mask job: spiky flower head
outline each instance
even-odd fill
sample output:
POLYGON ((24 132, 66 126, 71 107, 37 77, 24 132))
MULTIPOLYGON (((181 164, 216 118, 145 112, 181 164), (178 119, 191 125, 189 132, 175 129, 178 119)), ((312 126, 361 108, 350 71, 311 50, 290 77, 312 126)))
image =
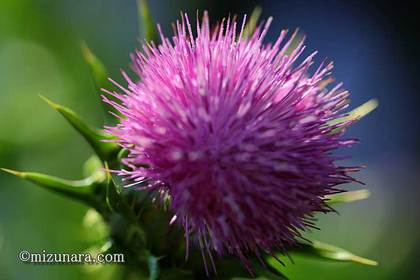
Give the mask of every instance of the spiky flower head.
POLYGON ((311 226, 314 213, 330 211, 322 197, 337 191, 336 186, 353 180, 348 174, 351 169, 335 165, 337 158, 332 154, 335 149, 352 144, 354 141, 343 140, 341 127, 348 123, 330 125, 331 121, 342 115, 341 111, 346 105, 347 92, 338 85, 331 89, 324 87, 333 63, 324 63, 310 70, 315 53, 304 59, 300 57, 304 49, 303 40, 297 40, 296 32, 285 42, 287 31, 282 31, 274 44, 263 44, 271 19, 248 37, 243 36, 245 18, 240 29, 235 20, 228 19, 211 30, 207 13, 194 33, 186 15, 175 26, 176 31, 172 41, 161 34, 161 45, 144 45, 143 52, 137 51, 132 57, 134 71, 137 76, 135 82, 125 74, 128 88, 120 87, 123 93, 108 92, 120 99, 120 105, 104 97, 105 101, 114 105, 123 115, 118 125, 106 128, 130 154, 122 161, 128 168, 119 172, 129 179, 168 194, 171 199, 171 208, 178 222, 184 226, 187 238, 190 232, 205 251, 222 255, 226 253, 237 255, 246 264, 249 253, 259 254, 286 249, 306 227, 311 226), (298 46, 290 46, 296 41, 298 46))

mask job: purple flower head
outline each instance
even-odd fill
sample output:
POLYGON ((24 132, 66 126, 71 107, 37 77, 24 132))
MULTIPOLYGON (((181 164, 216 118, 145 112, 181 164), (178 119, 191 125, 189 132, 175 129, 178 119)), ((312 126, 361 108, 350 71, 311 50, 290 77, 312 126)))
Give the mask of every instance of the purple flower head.
POLYGON ((136 182, 146 182, 148 188, 153 188, 170 195, 171 209, 187 233, 192 232, 195 239, 209 255, 235 254, 246 264, 248 254, 270 253, 276 250, 285 251, 295 240, 301 230, 313 226, 313 214, 329 211, 322 197, 337 191, 337 185, 353 181, 348 173, 355 170, 335 165, 337 157, 332 154, 337 148, 350 145, 355 141, 342 139, 342 130, 336 131, 348 123, 329 125, 330 121, 342 116, 341 110, 346 107, 348 93, 341 89, 341 83, 330 90, 325 87, 333 63, 324 63, 310 70, 315 53, 302 60, 301 55, 304 50, 303 40, 297 40, 296 32, 286 41, 287 31, 282 31, 275 44, 264 44, 263 40, 269 26, 271 19, 247 38, 242 36, 245 20, 238 28, 236 20, 228 19, 211 30, 206 12, 202 21, 197 23, 197 31, 193 31, 186 15, 176 25, 176 31, 172 40, 161 35, 161 45, 146 45, 143 52, 137 51, 131 58, 138 81, 133 81, 124 73, 129 88, 120 87, 123 93, 110 93, 121 100, 121 105, 103 97, 123 114, 119 124, 106 129, 118 138, 118 143, 130 152, 123 162, 128 168, 119 173, 136 182), (296 40, 297 46, 291 47, 296 40))

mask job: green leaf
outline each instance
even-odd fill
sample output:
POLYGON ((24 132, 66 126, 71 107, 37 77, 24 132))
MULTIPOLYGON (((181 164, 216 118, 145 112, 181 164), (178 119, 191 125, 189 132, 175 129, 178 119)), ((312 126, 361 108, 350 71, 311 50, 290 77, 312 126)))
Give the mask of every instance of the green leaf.
POLYGON ((369 190, 365 189, 361 189, 361 190, 350 191, 346 192, 329 195, 324 196, 325 202, 329 205, 330 205, 338 203, 346 203, 361 200, 368 198, 370 194, 369 190))
POLYGON ((129 155, 129 150, 128 150, 124 148, 125 149, 121 149, 117 156, 118 163, 119 162, 121 162, 121 160, 129 155))
POLYGON ((257 6, 258 7, 255 7, 244 28, 243 34, 243 38, 249 38, 254 33, 259 19, 261 15, 262 11, 261 7, 257 6))
POLYGON ((311 241, 311 243, 299 243, 297 247, 293 249, 293 252, 312 257, 331 260, 334 261, 353 262, 365 265, 374 266, 379 265, 376 261, 361 257, 341 248, 328 244, 317 241, 311 241))
POLYGON ((146 0, 137 0, 138 14, 139 21, 139 25, 141 32, 140 36, 141 36, 148 42, 152 41, 156 41, 158 38, 156 30, 155 25, 151 16, 149 8, 148 1, 146 0))
MULTIPOLYGON (((118 101, 114 96, 105 94, 102 89, 109 88, 110 84, 108 80, 109 75, 107 70, 105 66, 101 61, 90 49, 85 42, 81 42, 81 52, 84 59, 89 68, 93 78, 96 90, 99 96, 102 94, 106 95, 109 99, 113 101, 118 101)), ((106 120, 110 123, 115 122, 115 118, 108 112, 112 112, 119 116, 120 112, 112 106, 107 103, 100 100, 106 116, 106 120)))
POLYGON ((133 222, 137 222, 138 219, 132 209, 127 202, 123 195, 121 187, 114 182, 113 175, 110 171, 108 167, 108 163, 105 161, 106 184, 106 195, 105 197, 106 203, 111 212, 118 213, 124 216, 133 222))
POLYGON ((120 249, 118 245, 116 245, 114 241, 110 240, 108 240, 99 248, 99 252, 97 253, 108 254, 112 254, 120 251, 120 249))
POLYGON ((139 260, 146 263, 148 267, 148 264, 149 266, 147 259, 148 254, 146 250, 145 249, 147 242, 147 237, 141 224, 138 223, 136 224, 131 223, 124 233, 123 233, 125 238, 124 243, 125 244, 130 247, 131 250, 136 251, 140 250, 144 250, 143 254, 140 258, 139 260))
POLYGON ((21 172, 13 170, 7 169, 2 168, 3 171, 21 178, 31 182, 48 190, 64 195, 73 199, 78 200, 84 202, 93 207, 97 207, 98 203, 94 196, 94 192, 96 187, 101 181, 101 179, 95 176, 93 177, 89 177, 83 180, 67 180, 60 178, 39 173, 31 172, 21 172))
POLYGON ((149 280, 157 280, 159 276, 159 258, 149 253, 147 257, 147 261, 149 270, 149 280))
POLYGON ((120 192, 117 187, 114 183, 112 179, 112 176, 108 168, 108 167, 107 163, 105 163, 107 183, 106 192, 106 202, 109 208, 112 212, 119 212, 121 205, 123 202, 121 198, 120 192))
MULTIPOLYGON (((89 279, 99 279, 103 280, 108 279, 115 279, 117 275, 121 275, 122 273, 121 267, 126 267, 117 264, 97 263, 93 265, 82 266, 82 269, 90 276, 89 279)), ((121 254, 122 252, 118 246, 111 240, 104 242, 103 241, 88 248, 85 252, 88 253, 95 258, 97 258, 98 254, 121 254)), ((125 261, 125 255, 124 258, 125 261)))
POLYGON ((104 167, 102 163, 99 158, 95 155, 93 155, 84 163, 83 168, 83 172, 84 176, 88 177, 99 172, 105 179, 105 173, 103 169, 104 167))
POLYGON ((109 236, 109 228, 107 224, 105 222, 103 218, 98 211, 92 208, 89 208, 83 218, 83 225, 85 229, 84 238, 88 240, 89 241, 96 242, 100 242, 104 240, 105 240, 105 238, 109 236))
POLYGON ((55 103, 43 96, 41 98, 46 101, 49 105, 63 116, 85 139, 90 145, 101 160, 105 161, 107 160, 111 160, 116 157, 120 149, 120 148, 117 144, 108 142, 103 142, 103 140, 109 140, 113 138, 111 136, 98 129, 92 127, 82 120, 75 112, 70 109, 55 103))
MULTIPOLYGON (((367 115, 378 107, 378 101, 375 99, 371 99, 358 107, 349 112, 346 116, 333 120, 328 123, 331 126, 345 122, 352 121, 356 121, 367 115)), ((341 131, 344 127, 340 127, 333 130, 332 133, 337 133, 341 131)))
POLYGON ((81 42, 81 52, 83 57, 85 61, 89 67, 91 72, 94 79, 95 85, 99 93, 100 92, 102 88, 106 88, 109 84, 108 79, 108 73, 106 68, 104 65, 90 49, 85 42, 81 42))

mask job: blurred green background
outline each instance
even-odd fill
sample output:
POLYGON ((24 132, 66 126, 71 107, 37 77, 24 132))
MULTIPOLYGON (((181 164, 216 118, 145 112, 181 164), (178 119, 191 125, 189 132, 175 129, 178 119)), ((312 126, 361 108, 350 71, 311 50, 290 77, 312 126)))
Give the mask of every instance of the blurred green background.
MULTIPOLYGON (((335 244, 356 253, 379 261, 379 267, 368 267, 355 264, 324 262, 296 257, 294 265, 287 262, 284 273, 294 279, 418 279, 420 255, 419 156, 418 78, 419 70, 419 30, 414 5, 407 3, 372 1, 150 1, 152 15, 164 28, 166 34, 170 34, 170 23, 178 18, 180 9, 195 14, 196 10, 208 9, 213 20, 232 14, 250 13, 255 5, 263 6, 263 17, 274 16, 274 23, 269 35, 271 41, 284 28, 300 27, 308 36, 308 51, 319 50, 319 62, 326 56, 337 62, 334 76, 352 92, 353 107, 376 96, 380 102, 380 108, 349 130, 349 136, 360 138, 362 143, 344 152, 353 156, 348 165, 365 163, 369 166, 357 175, 373 193, 369 200, 338 206, 339 215, 331 214, 319 217, 319 225, 323 230, 312 233, 313 238, 335 244)), ((66 123, 63 119, 39 98, 39 94, 72 108, 97 127, 103 125, 104 115, 88 69, 80 54, 80 41, 85 41, 106 64, 112 77, 121 82, 119 68, 128 68, 130 52, 139 46, 137 13, 135 0, 114 1, 110 0, 0 0, 0 166, 19 170, 38 171, 73 179, 82 177, 81 166, 91 153, 90 148, 66 123)), ((97 279, 82 265, 31 265, 21 263, 18 259, 19 250, 59 252, 82 252, 88 245, 86 239, 89 234, 82 226, 82 218, 87 209, 83 206, 46 191, 2 172, 0 176, 0 279, 97 279)), ((359 186, 347 186, 352 189, 359 186)))

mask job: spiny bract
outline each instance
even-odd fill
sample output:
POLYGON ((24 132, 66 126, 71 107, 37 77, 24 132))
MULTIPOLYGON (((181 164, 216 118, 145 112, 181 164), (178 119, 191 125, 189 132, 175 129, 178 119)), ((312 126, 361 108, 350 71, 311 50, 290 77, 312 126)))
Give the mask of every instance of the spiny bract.
POLYGON ((114 106, 121 112, 120 123, 107 129, 130 154, 122 161, 128 168, 118 172, 135 183, 141 183, 171 196, 170 206, 178 222, 185 228, 187 243, 190 232, 207 255, 236 254, 247 266, 249 254, 273 253, 276 249, 284 252, 294 242, 300 231, 313 224, 313 213, 330 211, 322 198, 337 191, 336 186, 354 180, 347 174, 358 169, 337 166, 332 152, 339 147, 351 145, 354 141, 342 139, 342 128, 349 123, 340 123, 333 126, 328 123, 341 116, 342 109, 346 107, 348 93, 342 89, 340 84, 329 90, 324 87, 333 63, 324 63, 309 72, 315 52, 305 59, 298 59, 304 50, 303 40, 298 40, 295 32, 285 43, 287 31, 282 31, 275 44, 264 44, 263 40, 270 24, 271 19, 246 38, 243 34, 245 21, 239 29, 235 20, 228 19, 211 30, 206 12, 201 23, 197 19, 197 30, 195 36, 186 14, 175 26, 176 31, 172 41, 161 34, 161 45, 146 45, 131 57, 138 80, 134 81, 124 74, 129 88, 119 86, 123 93, 109 92, 122 102, 116 103, 104 96, 104 100, 114 106))

